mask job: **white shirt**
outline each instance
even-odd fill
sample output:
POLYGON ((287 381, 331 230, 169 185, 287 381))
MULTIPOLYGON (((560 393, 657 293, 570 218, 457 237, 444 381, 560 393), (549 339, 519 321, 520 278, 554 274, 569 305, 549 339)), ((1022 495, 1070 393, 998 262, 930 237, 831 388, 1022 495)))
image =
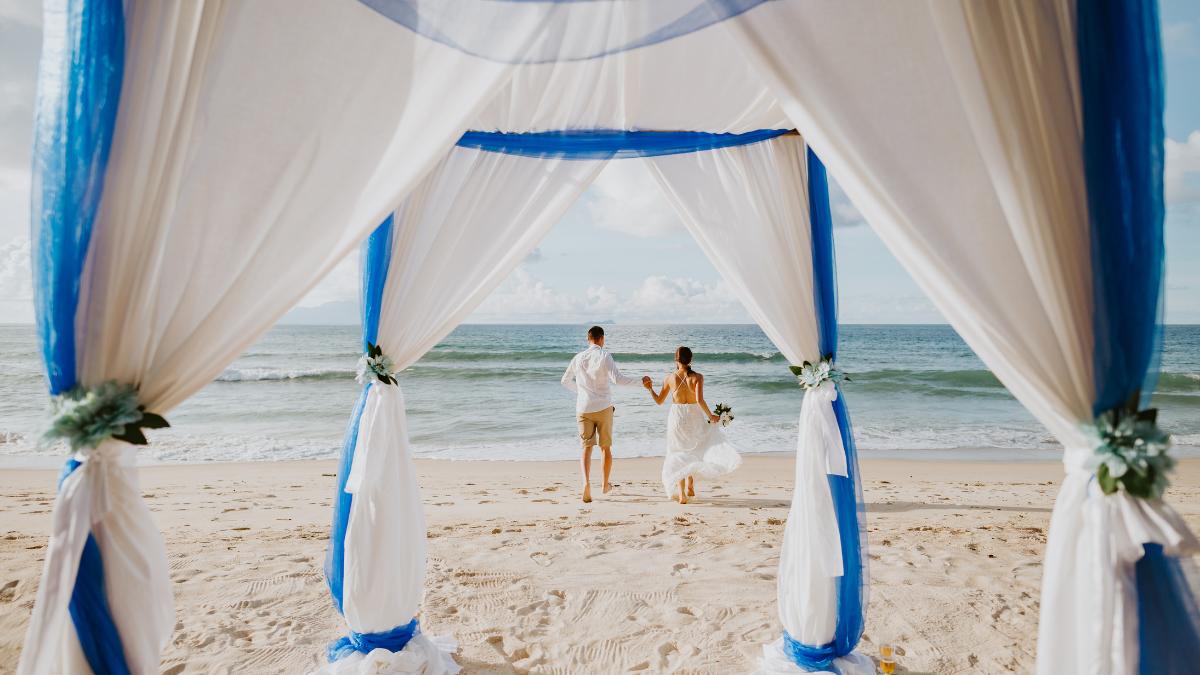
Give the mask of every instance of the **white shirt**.
POLYGON ((576 355, 569 364, 561 380, 562 385, 577 394, 577 414, 581 414, 602 411, 613 405, 609 382, 621 385, 641 385, 641 377, 626 377, 620 373, 611 354, 605 349, 593 344, 586 350, 576 355))

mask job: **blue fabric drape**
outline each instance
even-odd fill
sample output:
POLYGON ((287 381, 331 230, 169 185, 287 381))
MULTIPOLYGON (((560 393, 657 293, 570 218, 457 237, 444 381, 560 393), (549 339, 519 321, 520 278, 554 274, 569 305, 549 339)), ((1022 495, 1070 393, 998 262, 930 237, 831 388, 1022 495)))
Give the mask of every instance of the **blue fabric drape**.
POLYGON ((378 648, 382 648, 392 652, 400 652, 420 630, 418 620, 414 618, 409 623, 384 632, 376 633, 358 633, 352 632, 329 645, 327 652, 328 661, 333 662, 355 652, 366 653, 378 648))
POLYGON ((500 153, 532 157, 589 160, 649 157, 702 151, 749 144, 764 141, 793 131, 784 129, 758 130, 739 134, 684 131, 639 131, 604 129, 587 129, 518 133, 467 131, 458 142, 458 146, 500 153))
MULTIPOLYGON (((784 641, 786 653, 797 665, 812 671, 831 669, 834 658, 852 653, 863 634, 867 600, 866 583, 864 508, 854 440, 844 394, 839 386, 837 398, 833 405, 847 459, 847 476, 827 476, 837 516, 844 572, 838 583, 838 614, 834 640, 826 645, 803 645, 785 633, 784 641)), ((818 325, 820 354, 836 357, 838 337, 835 258, 828 181, 824 166, 810 148, 807 153, 808 182, 815 311, 818 325)))
MULTIPOLYGON (((1130 0, 1118 3, 1084 2, 1077 6, 1077 33, 1083 117, 1083 150, 1087 188, 1093 274, 1095 415, 1132 401, 1147 406, 1156 382, 1160 349, 1164 255, 1163 224, 1163 84, 1157 3, 1153 0, 1130 0)), ((1164 554, 1160 545, 1147 545, 1145 556, 1136 564, 1141 674, 1193 673, 1200 660, 1200 613, 1180 560, 1164 554)))
MULTIPOLYGON (((100 200, 117 117, 124 66, 125 32, 122 0, 47 0, 44 9, 44 40, 35 115, 31 233, 36 320, 50 393, 57 395, 76 385, 75 321, 83 269, 100 200)), ((69 603, 69 612, 84 655, 93 672, 103 675, 129 673, 123 647, 107 598, 102 556, 95 537, 88 533, 69 603)), ((72 458, 64 467, 59 484, 81 465, 72 458)))
POLYGON ((647 46, 688 34, 748 11, 767 0, 657 0, 641 3, 630 3, 626 0, 443 0, 435 2, 416 0, 359 0, 367 7, 418 34, 466 53, 489 60, 510 63, 542 63, 584 60, 647 46), (599 7, 618 3, 622 11, 602 18, 585 34, 579 30, 580 16, 571 21, 570 11, 584 5, 599 7), (532 16, 540 27, 534 40, 520 41, 506 39, 505 28, 517 22, 527 26, 532 16))
MULTIPOLYGON (((362 390, 349 422, 339 462, 337 486, 333 502, 333 518, 325 568, 327 584, 336 607, 342 613, 344 566, 344 545, 353 496, 345 491, 346 483, 353 462, 360 421, 372 384, 367 384, 362 390)), ((361 249, 361 308, 364 353, 368 344, 377 342, 383 293, 391 256, 394 217, 390 214, 364 242, 361 249)))

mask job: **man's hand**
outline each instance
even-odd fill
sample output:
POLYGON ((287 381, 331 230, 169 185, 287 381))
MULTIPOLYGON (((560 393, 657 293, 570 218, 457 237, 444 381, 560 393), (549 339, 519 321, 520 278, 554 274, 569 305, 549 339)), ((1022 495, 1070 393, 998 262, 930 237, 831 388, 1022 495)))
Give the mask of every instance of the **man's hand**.
POLYGON ((653 387, 652 379, 648 376, 643 376, 642 381, 643 386, 648 389, 652 389, 653 387))

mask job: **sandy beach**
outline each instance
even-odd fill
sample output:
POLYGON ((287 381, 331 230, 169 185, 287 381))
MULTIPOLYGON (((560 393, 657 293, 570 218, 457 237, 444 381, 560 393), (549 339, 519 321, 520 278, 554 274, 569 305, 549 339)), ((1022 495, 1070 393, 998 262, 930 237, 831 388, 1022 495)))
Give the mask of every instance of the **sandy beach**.
MULTIPOLYGON (((419 461, 430 539, 429 575, 422 624, 429 634, 453 634, 460 643, 458 659, 467 673, 749 672, 762 646, 781 631, 775 611, 776 568, 791 487, 792 457, 754 455, 728 480, 699 485, 699 500, 684 507, 661 498, 655 459, 617 460, 614 493, 586 506, 578 502, 574 462, 419 461)), ((863 462, 871 561, 871 603, 862 651, 875 656, 880 641, 896 642, 903 651, 899 673, 1032 672, 1042 551, 1061 466, 1053 462, 1012 463, 872 460, 863 462)), ((178 611, 175 635, 162 660, 165 673, 294 673, 313 667, 342 625, 329 600, 322 576, 334 462, 295 462, 149 466, 142 471, 142 489, 166 538, 178 611)), ((54 474, 45 470, 0 471, 0 671, 12 672, 34 597, 48 530, 54 474)), ((1200 528, 1200 460, 1182 461, 1168 496, 1194 528, 1200 528)))

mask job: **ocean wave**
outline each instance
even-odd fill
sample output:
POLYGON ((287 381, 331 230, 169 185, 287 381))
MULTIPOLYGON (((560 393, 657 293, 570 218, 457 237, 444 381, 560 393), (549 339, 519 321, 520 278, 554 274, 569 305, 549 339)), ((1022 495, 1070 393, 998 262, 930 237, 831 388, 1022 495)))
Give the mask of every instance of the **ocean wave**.
MULTIPOLYGON (((419 363, 440 362, 485 362, 508 361, 551 361, 565 365, 577 354, 573 351, 522 350, 482 350, 478 351, 454 350, 435 350, 424 355, 419 363)), ((696 357, 696 365, 706 362, 741 363, 786 362, 778 351, 765 351, 763 352, 697 352, 696 357)), ((616 360, 628 362, 655 361, 671 362, 674 358, 674 352, 611 352, 616 360)))
POLYGON ((294 369, 248 368, 238 369, 232 368, 224 371, 215 381, 222 382, 248 382, 271 381, 300 380, 329 380, 353 378, 355 374, 354 370, 345 368, 329 369, 294 369))

